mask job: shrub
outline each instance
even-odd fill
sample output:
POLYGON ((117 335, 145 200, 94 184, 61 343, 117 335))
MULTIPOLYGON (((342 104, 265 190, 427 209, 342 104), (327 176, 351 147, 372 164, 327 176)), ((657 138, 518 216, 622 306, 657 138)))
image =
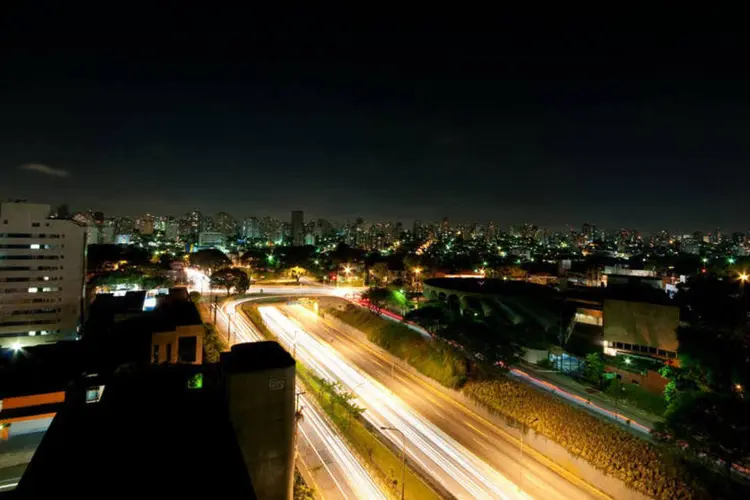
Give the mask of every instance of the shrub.
POLYGON ((679 460, 658 447, 612 424, 599 419, 567 404, 511 380, 468 382, 462 390, 465 394, 493 410, 527 426, 558 443, 574 455, 582 458, 598 469, 621 480, 634 489, 655 498, 674 499, 695 497, 697 486, 690 483, 679 460))
POLYGON ((404 325, 383 319, 378 315, 363 309, 350 306, 345 310, 326 309, 326 312, 351 325, 365 332, 369 340, 398 357, 405 360, 412 366, 425 375, 430 377, 447 387, 458 388, 464 384, 467 378, 466 363, 465 358, 450 346, 437 341, 431 341, 404 325))
POLYGON ((206 362, 213 363, 218 362, 220 357, 220 353, 229 349, 228 345, 224 338, 218 335, 212 324, 204 323, 205 334, 204 337, 203 348, 206 362))

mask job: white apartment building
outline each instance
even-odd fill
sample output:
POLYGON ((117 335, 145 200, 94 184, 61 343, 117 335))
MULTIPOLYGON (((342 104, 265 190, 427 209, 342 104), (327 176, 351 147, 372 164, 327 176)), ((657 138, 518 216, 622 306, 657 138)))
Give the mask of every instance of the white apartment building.
POLYGON ((80 324, 84 289, 86 228, 71 220, 49 219, 51 206, 21 202, 1 202, 0 207, 0 346, 14 348, 75 338, 80 324))

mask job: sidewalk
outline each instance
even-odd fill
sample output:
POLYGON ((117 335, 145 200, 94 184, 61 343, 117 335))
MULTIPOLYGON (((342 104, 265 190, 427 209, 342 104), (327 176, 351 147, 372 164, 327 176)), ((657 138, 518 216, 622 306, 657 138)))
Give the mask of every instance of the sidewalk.
POLYGON ((600 408, 604 412, 591 408, 593 412, 619 422, 624 426, 633 428, 627 424, 627 420, 634 422, 641 434, 648 433, 660 419, 659 417, 623 402, 614 401, 611 397, 579 382, 557 371, 543 370, 533 365, 523 363, 517 370, 513 370, 513 375, 527 382, 534 383, 534 379, 550 385, 542 388, 551 392, 560 392, 560 396, 585 408, 590 404, 600 408), (572 397, 566 397, 565 392, 569 393, 572 397))

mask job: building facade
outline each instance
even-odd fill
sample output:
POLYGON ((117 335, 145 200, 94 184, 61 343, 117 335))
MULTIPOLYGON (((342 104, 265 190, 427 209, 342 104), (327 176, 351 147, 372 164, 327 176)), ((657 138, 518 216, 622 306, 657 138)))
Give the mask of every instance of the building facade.
POLYGON ((304 238, 305 234, 304 225, 304 218, 303 211, 299 210, 291 212, 291 226, 292 246, 300 246, 304 245, 304 238))
POLYGON ((76 338, 81 319, 85 273, 85 257, 86 229, 74 221, 49 218, 50 206, 30 203, 5 202, 0 205, 0 346, 17 348, 25 346, 76 338))

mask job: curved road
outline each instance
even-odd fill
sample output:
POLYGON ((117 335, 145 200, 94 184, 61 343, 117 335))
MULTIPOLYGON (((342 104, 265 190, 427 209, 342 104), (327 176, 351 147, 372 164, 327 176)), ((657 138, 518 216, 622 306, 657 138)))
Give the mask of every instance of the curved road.
POLYGON ((356 367, 360 372, 377 381, 421 417, 443 431, 450 438, 517 485, 527 494, 535 498, 553 499, 576 498, 601 498, 606 496, 566 471, 554 466, 549 460, 538 455, 531 456, 527 447, 522 454, 519 441, 456 400, 450 392, 423 380, 402 365, 403 362, 371 344, 362 333, 350 328, 342 329, 323 321, 315 314, 300 306, 285 306, 280 309, 303 329, 331 348, 335 349, 341 357, 356 367), (547 465, 540 463, 537 459, 543 460, 547 465))

